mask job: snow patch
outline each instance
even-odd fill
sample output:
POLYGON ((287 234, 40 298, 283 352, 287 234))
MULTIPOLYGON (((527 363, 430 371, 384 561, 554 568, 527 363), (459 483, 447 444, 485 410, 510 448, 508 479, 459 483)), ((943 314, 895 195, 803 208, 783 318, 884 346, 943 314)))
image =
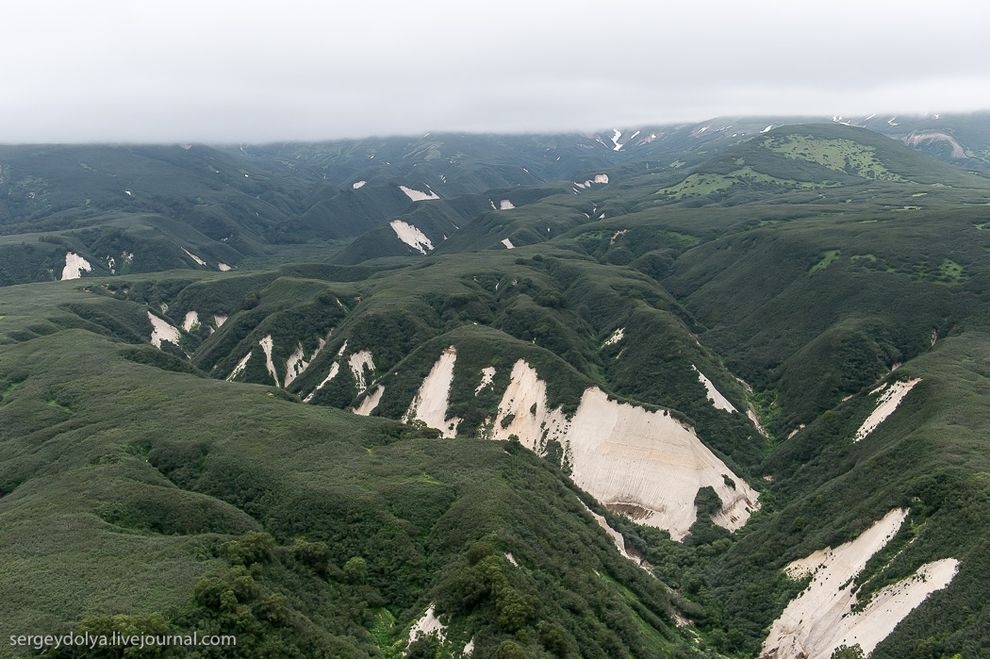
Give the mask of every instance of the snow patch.
POLYGON ((593 183, 602 184, 609 184, 609 178, 607 174, 601 173, 603 174, 597 174, 594 176, 593 183))
POLYGON ((83 257, 73 252, 69 251, 65 257, 65 264, 62 271, 61 280, 68 280, 81 278, 83 272, 92 272, 92 265, 83 257))
POLYGON ((502 245, 503 245, 508 249, 514 249, 515 247, 514 245, 509 238, 505 238, 500 241, 502 245))
POLYGON ((456 359, 456 350, 454 346, 449 346, 441 354, 422 383, 403 418, 406 423, 416 420, 422 421, 429 427, 440 431, 442 437, 451 438, 456 436, 457 428, 462 419, 456 417, 446 418, 449 394, 453 378, 456 359))
POLYGON ((784 570, 793 580, 813 576, 810 585, 791 601, 773 625, 763 646, 761 656, 772 656, 778 659, 828 659, 839 646, 859 644, 867 656, 889 635, 908 613, 925 601, 929 595, 948 586, 957 572, 959 563, 956 559, 948 558, 924 564, 912 576, 878 590, 862 610, 854 612, 854 608, 859 604, 854 579, 866 566, 868 561, 888 544, 900 528, 909 513, 904 509, 894 509, 854 539, 836 548, 826 548, 789 564, 784 570))
POLYGON ((698 376, 699 381, 703 384, 706 389, 708 398, 712 403, 715 408, 729 412, 734 412, 738 411, 725 396, 720 393, 711 381, 698 370, 696 366, 692 365, 698 376))
POLYGON ((225 263, 221 262, 219 262, 217 266, 218 270, 222 272, 227 272, 232 270, 231 266, 225 263))
POLYGON ((430 239, 417 227, 399 219, 395 219, 388 223, 400 241, 418 251, 424 255, 435 248, 430 239))
POLYGON ((358 389, 358 393, 363 393, 367 386, 365 379, 365 370, 372 372, 376 369, 374 364, 371 352, 367 350, 364 350, 353 354, 349 357, 348 364, 353 375, 358 389))
POLYGON ((515 205, 508 199, 504 199, 499 201, 499 210, 510 210, 515 208, 515 205))
POLYGON ((150 343, 160 349, 162 342, 167 341, 172 343, 178 347, 180 334, 178 329, 149 311, 147 316, 153 328, 150 337, 150 343))
POLYGON ((614 146, 613 146, 612 150, 617 152, 621 150, 624 144, 620 143, 619 141, 623 133, 617 129, 613 129, 613 134, 611 138, 610 138, 614 146))
POLYGON ((699 489, 708 486, 713 488, 722 502, 722 508, 712 519, 715 524, 730 530, 739 529, 759 506, 757 493, 702 443, 692 428, 673 418, 667 410, 652 412, 642 407, 609 399, 605 392, 595 386, 586 389, 575 414, 569 419, 560 408, 548 409, 545 383, 528 363, 520 359, 514 366, 495 419, 487 434, 493 439, 505 440, 515 434, 526 447, 542 455, 551 439, 560 443, 570 463, 574 482, 612 510, 625 514, 639 523, 668 530, 674 540, 683 540, 698 515, 693 501, 699 489))
POLYGON ((360 180, 352 184, 352 189, 356 190, 361 188, 365 186, 366 185, 366 181, 364 180, 360 180))
POLYGON ((439 196, 427 187, 430 192, 425 192, 400 185, 399 187, 411 201, 416 202, 430 200, 436 200, 440 198, 439 196))
POLYGON ((620 237, 624 235, 628 232, 628 229, 622 229, 615 232, 610 239, 610 246, 614 245, 615 241, 620 237))
POLYGON ((259 343, 265 355, 266 361, 266 369, 277 387, 279 385, 277 373, 273 362, 272 353, 274 345, 272 337, 270 333, 260 340, 259 343))
POLYGON ((207 264, 205 260, 196 255, 192 253, 188 250, 180 247, 185 254, 200 266, 206 266, 207 264))
POLYGON ((767 126, 760 132, 762 133, 766 133, 773 129, 773 124, 771 124, 767 126))
POLYGON ((496 370, 493 366, 482 368, 481 375, 481 381, 474 391, 474 395, 476 396, 484 389, 492 385, 493 380, 496 370))
POLYGON ((882 386, 870 393, 880 393, 876 407, 859 428, 854 437, 854 443, 864 439, 895 411, 903 399, 921 379, 917 378, 911 380, 895 382, 888 386, 882 386))
POLYGON ((187 332, 192 331, 194 327, 200 324, 198 313, 193 310, 186 313, 182 323, 182 328, 187 332))
POLYGON ((369 416, 377 407, 381 400, 385 390, 383 385, 379 384, 362 400, 358 406, 352 409, 352 413, 363 416, 369 416))

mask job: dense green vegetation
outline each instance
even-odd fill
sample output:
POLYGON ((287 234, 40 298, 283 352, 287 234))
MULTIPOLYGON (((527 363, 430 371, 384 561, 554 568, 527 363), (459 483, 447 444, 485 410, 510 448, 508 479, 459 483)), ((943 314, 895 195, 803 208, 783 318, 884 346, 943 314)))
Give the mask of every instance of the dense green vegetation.
MULTIPOLYGON (((962 564, 954 582, 914 611, 871 655, 884 658, 979 657, 989 653, 990 466, 986 449, 990 387, 990 185, 984 178, 863 129, 834 125, 786 126, 760 133, 769 122, 755 118, 732 131, 683 128, 615 153, 579 136, 449 136, 223 149, 200 147, 4 147, 0 152, 0 439, 0 605, 6 633, 89 631, 236 633, 238 654, 176 651, 132 656, 458 657, 470 642, 477 657, 756 657, 772 621, 802 586, 781 571, 790 561, 851 539, 894 506, 911 510, 905 526, 857 579, 861 601, 930 561, 953 556, 962 564), (761 494, 761 508, 734 534, 712 522, 721 505, 712 487, 700 489, 695 500, 698 517, 684 543, 600 505, 570 482, 567 454, 550 441, 544 461, 515 442, 482 441, 518 359, 527 361, 547 384, 548 405, 572 413, 589 385, 648 409, 667 409, 761 494), (457 351, 447 415, 461 419, 456 439, 402 418, 439 355, 450 345, 457 351), (922 378, 893 415, 862 441, 852 438, 875 404, 879 382, 922 378), (425 257, 398 240, 387 222, 396 216, 422 230, 436 248, 425 257), (581 503, 607 518, 645 569, 622 557, 581 503), (431 605, 447 631, 409 643, 409 630, 431 605), (94 268, 77 281, 58 283, 67 250, 87 257, 94 268), (150 313, 176 328, 178 340, 152 347, 150 313), (737 411, 715 409, 697 373, 702 372, 737 411), (380 385, 385 391, 368 419, 349 413, 380 385), (440 192, 441 200, 412 203, 399 186, 440 192), (294 353, 308 363, 289 373, 294 353), (766 436, 747 418, 756 412, 766 436)), ((958 138, 985 145, 974 119, 959 120, 958 138)), ((860 656, 852 645, 834 656, 860 656)), ((976 155, 962 164, 981 171, 976 155)))

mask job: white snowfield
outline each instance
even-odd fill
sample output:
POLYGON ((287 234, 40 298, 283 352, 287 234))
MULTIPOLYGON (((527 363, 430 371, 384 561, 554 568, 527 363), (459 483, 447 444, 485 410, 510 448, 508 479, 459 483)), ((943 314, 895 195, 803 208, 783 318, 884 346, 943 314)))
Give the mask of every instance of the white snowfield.
POLYGON ((431 603, 427 610, 423 615, 413 626, 409 632, 408 639, 408 643, 411 644, 421 636, 435 635, 442 643, 446 638, 446 627, 437 617, 435 613, 435 605, 431 603))
POLYGON ((505 238, 500 241, 502 245, 506 247, 508 249, 514 249, 514 245, 509 238, 505 238))
POLYGON ((184 248, 180 248, 184 253, 200 266, 205 266, 207 265, 206 261, 184 248))
POLYGON ((440 430, 442 437, 451 438, 456 436, 458 426, 462 419, 455 417, 447 418, 447 411, 456 358, 456 350, 454 346, 449 346, 441 354, 422 383, 403 418, 406 423, 416 420, 423 421, 428 427, 440 430))
POLYGON ((875 390, 871 393, 881 392, 876 407, 855 433, 854 442, 862 440, 872 432, 895 411, 904 398, 922 379, 916 378, 905 381, 898 381, 875 390))
POLYGON ((365 370, 373 372, 376 368, 370 351, 364 350, 351 355, 348 360, 348 364, 353 375, 357 385, 358 393, 363 393, 367 387, 365 376, 365 370))
POLYGON ((186 312, 182 325, 184 331, 189 332, 195 327, 200 324, 198 313, 195 310, 186 312))
POLYGON ((92 265, 83 257, 71 251, 66 253, 65 258, 65 263, 60 280, 67 280, 81 278, 83 272, 92 272, 92 265))
POLYGON ((334 362, 331 366, 327 376, 304 398, 304 403, 310 403, 315 396, 315 395, 339 373, 339 363, 334 362))
POLYGON ((266 370, 271 377, 275 385, 279 386, 278 376, 274 364, 272 354, 274 346, 272 335, 268 334, 258 342, 265 354, 266 364, 266 370))
POLYGON ((295 351, 291 354, 286 363, 286 372, 284 380, 284 387, 288 387, 297 378, 307 370, 309 366, 323 350, 327 343, 328 338, 320 338, 317 347, 310 356, 306 358, 302 344, 298 342, 295 351))
POLYGON ((719 392, 712 382, 702 373, 698 370, 696 366, 692 365, 698 376, 699 381, 705 386, 708 398, 716 409, 723 410, 731 413, 738 411, 724 395, 719 392))
POLYGON ((425 255, 434 249, 432 242, 419 228, 400 219, 396 219, 388 223, 400 241, 425 255))
POLYGON ((859 602, 853 581, 874 555, 886 546, 900 528, 908 513, 906 509, 894 509, 853 540, 840 546, 817 551, 805 558, 792 562, 784 570, 794 580, 812 575, 811 584, 789 603, 779 618, 774 622, 763 646, 761 656, 773 659, 829 659, 838 646, 859 644, 867 656, 884 640, 905 617, 931 594, 947 587, 958 571, 959 562, 952 557, 924 564, 912 576, 878 590, 861 611, 852 612, 859 602))
POLYGON ((178 347, 180 334, 178 329, 163 319, 156 316, 149 311, 146 315, 152 326, 152 332, 150 336, 150 343, 160 349, 162 342, 167 341, 172 343, 178 347))
POLYGON ((429 192, 425 192, 400 185, 399 187, 411 201, 416 202, 430 200, 436 200, 441 198, 437 194, 428 188, 429 192))
POLYGON ((379 384, 360 402, 358 406, 352 409, 352 412, 357 415, 368 416, 376 409, 381 400, 385 390, 383 385, 379 384))
POLYGON ((363 180, 359 180, 352 184, 352 189, 356 190, 361 188, 365 186, 367 181, 363 180))
POLYGON ((528 363, 520 359, 515 364, 491 429, 492 439, 506 440, 515 434, 525 446, 539 453, 544 452, 547 441, 557 440, 570 460, 573 480, 606 506, 643 524, 667 530, 675 540, 683 540, 698 515, 693 501, 700 487, 711 486, 723 503, 713 522, 729 530, 736 530, 745 524, 751 513, 759 507, 758 494, 702 443, 692 428, 675 419, 665 410, 652 412, 642 407, 610 400, 605 392, 595 387, 586 388, 575 415, 568 419, 561 409, 548 409, 545 383, 528 363))

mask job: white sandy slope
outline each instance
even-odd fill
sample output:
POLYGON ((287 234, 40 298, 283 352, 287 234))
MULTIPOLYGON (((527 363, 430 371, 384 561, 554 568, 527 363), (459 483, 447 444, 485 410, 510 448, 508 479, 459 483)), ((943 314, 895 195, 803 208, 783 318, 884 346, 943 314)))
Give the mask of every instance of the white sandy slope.
POLYGON ((500 241, 502 245, 511 250, 515 247, 511 240, 507 238, 505 238, 500 241))
POLYGON ((872 432, 895 411, 904 398, 922 379, 916 378, 905 381, 898 381, 873 392, 881 391, 875 408, 856 432, 854 438, 855 443, 862 440, 872 432))
POLYGON ((422 383, 403 418, 406 423, 416 420, 422 421, 429 427, 439 430, 444 438, 454 438, 461 419, 457 417, 447 418, 448 399, 453 378, 456 359, 456 350, 454 346, 449 346, 441 354, 422 383))
POLYGON ((147 316, 152 326, 152 332, 150 336, 150 343, 160 349, 162 342, 167 341, 172 343, 178 347, 180 334, 179 330, 163 319, 156 316, 149 311, 147 316))
POLYGON ((198 312, 193 310, 186 313, 182 323, 182 328, 187 332, 192 331, 200 322, 198 312))
POLYGON ((231 266, 225 263, 221 262, 220 261, 217 265, 217 269, 222 272, 227 272, 233 269, 231 266))
POLYGON ((225 380, 232 383, 245 369, 251 357, 252 353, 248 352, 238 363, 225 380))
POLYGON ((729 412, 736 412, 737 410, 725 396, 719 392, 712 382, 702 373, 698 370, 696 366, 692 365, 692 367, 696 372, 699 380, 706 388, 708 398, 716 409, 723 410, 729 412))
POLYGON ((348 360, 348 364, 357 385, 358 393, 363 393, 367 387, 365 376, 365 370, 372 372, 376 369, 371 352, 367 350, 364 350, 351 355, 348 360))
POLYGON ((213 318, 216 326, 218 328, 222 326, 225 323, 229 316, 226 314, 214 314, 213 318))
POLYGON ((334 362, 331 366, 327 375, 304 399, 304 403, 310 403, 315 396, 315 395, 339 373, 339 363, 334 362))
POLYGON ((385 390, 383 385, 379 384, 367 394, 357 407, 353 408, 352 411, 355 415, 368 416, 376 409, 381 400, 385 390))
POLYGON ((665 410, 652 412, 642 407, 610 400, 605 392, 596 387, 586 388, 574 417, 567 418, 561 409, 548 409, 545 383, 528 363, 519 359, 515 364, 491 429, 491 438, 504 440, 515 434, 530 450, 542 453, 548 440, 559 441, 571 463, 573 481, 609 508, 627 515, 643 524, 668 530, 674 540, 682 540, 698 516, 693 502, 700 487, 712 486, 722 503, 722 508, 713 518, 713 522, 729 530, 739 529, 759 506, 757 493, 702 443, 692 428, 675 419, 665 410), (726 483, 726 478, 733 480, 735 488, 726 483))
POLYGON ((92 265, 83 257, 71 251, 66 253, 65 258, 65 264, 60 279, 63 280, 77 279, 81 277, 83 272, 92 272, 92 265))
POLYGON ((415 202, 440 199, 438 195, 428 188, 429 192, 425 192, 400 185, 399 187, 411 201, 415 202))
POLYGON ((266 363, 266 370, 272 378, 276 386, 279 384, 278 377, 273 360, 272 353, 274 345, 272 336, 269 334, 260 340, 259 343, 265 355, 266 363))
POLYGON ((792 562, 785 569, 789 577, 797 579, 812 574, 811 584, 789 603, 779 618, 774 622, 763 646, 761 656, 776 659, 828 659, 838 646, 859 644, 867 656, 915 608, 931 594, 948 586, 958 570, 958 561, 950 558, 925 564, 910 577, 879 590, 861 611, 852 612, 858 602, 853 581, 875 554, 885 547, 901 526, 908 513, 906 509, 894 509, 853 540, 840 546, 817 551, 805 558, 792 562))
POLYGON ((423 615, 412 627, 409 632, 408 639, 408 643, 411 644, 421 636, 434 635, 442 642, 445 641, 446 633, 446 627, 437 617, 435 613, 435 606, 431 603, 427 610, 423 615))
POLYGON ((599 527, 603 529, 612 541, 614 545, 621 555, 629 560, 634 562, 637 566, 642 566, 642 561, 627 552, 623 536, 609 525, 605 517, 596 513, 589 508, 582 502, 581 502, 585 509, 595 520, 599 527))
POLYGON ((623 340, 625 328, 618 328, 603 342, 603 347, 607 346, 611 346, 616 344, 623 340))
POLYGON ((482 368, 481 375, 481 379, 479 384, 474 391, 474 395, 476 396, 486 388, 492 385, 493 380, 496 370, 493 366, 482 368))
POLYGON ((184 253, 200 266, 206 266, 207 264, 205 260, 198 256, 192 253, 188 250, 184 248, 180 248, 184 253))
POLYGON ((309 366, 323 350, 327 343, 327 338, 320 338, 317 347, 307 359, 301 343, 297 343, 297 347, 287 360, 286 365, 286 372, 284 380, 284 386, 287 387, 297 378, 307 370, 309 366))
POLYGON ((432 242, 419 228, 400 219, 390 221, 389 225, 400 241, 425 255, 434 249, 432 242))

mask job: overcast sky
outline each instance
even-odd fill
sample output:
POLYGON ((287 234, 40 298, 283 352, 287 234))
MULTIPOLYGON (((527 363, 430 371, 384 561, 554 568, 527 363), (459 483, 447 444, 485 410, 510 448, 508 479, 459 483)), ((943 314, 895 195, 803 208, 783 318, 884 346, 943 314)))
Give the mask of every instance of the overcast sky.
POLYGON ((793 0, 589 1, 524 0, 329 1, 301 0, 9 0, 0 13, 0 142, 69 141, 253 141, 330 138, 443 130, 504 132, 588 130, 746 114, 842 114, 950 112, 990 109, 990 13, 984 1, 793 0))

